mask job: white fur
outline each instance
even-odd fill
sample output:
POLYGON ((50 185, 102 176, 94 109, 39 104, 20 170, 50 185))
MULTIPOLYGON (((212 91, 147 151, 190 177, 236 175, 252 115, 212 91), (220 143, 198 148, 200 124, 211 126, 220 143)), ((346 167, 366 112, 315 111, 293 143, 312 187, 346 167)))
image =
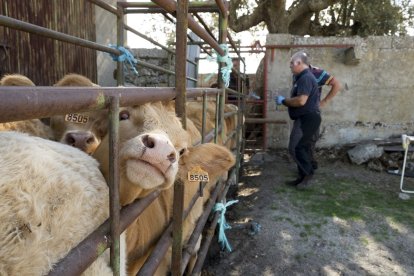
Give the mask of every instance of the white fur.
MULTIPOLYGON (((0 275, 42 275, 47 274, 54 264, 101 224, 109 216, 108 187, 98 167, 97 161, 79 150, 59 143, 15 132, 0 132, 0 275)), ((107 251, 84 273, 88 275, 112 275, 109 265, 108 255, 107 251)), ((125 274, 125 257, 123 263, 122 274, 125 274)))

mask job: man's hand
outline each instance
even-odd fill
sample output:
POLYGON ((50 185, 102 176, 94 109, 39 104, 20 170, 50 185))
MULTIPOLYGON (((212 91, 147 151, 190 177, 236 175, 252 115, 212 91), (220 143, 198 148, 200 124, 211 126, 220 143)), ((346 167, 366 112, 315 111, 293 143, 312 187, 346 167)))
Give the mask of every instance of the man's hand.
POLYGON ((275 101, 277 105, 282 105, 284 100, 285 100, 285 97, 283 96, 279 96, 281 95, 275 97, 275 101))

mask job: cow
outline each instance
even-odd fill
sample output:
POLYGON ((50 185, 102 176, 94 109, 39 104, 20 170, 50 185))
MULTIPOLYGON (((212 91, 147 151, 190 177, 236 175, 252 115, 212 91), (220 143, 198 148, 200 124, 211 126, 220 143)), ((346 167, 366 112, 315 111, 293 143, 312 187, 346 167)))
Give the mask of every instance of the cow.
MULTIPOLYGON (((50 125, 53 131, 56 140, 62 143, 73 146, 91 155, 96 149, 107 132, 108 118, 108 111, 104 109, 102 110, 91 111, 79 113, 73 113, 62 115, 52 116, 50 119, 50 125)), ((68 86, 77 87, 100 87, 86 77, 78 74, 67 74, 53 86, 60 87, 68 86)))
MULTIPOLYGON (((26 133, 30 135, 44 138, 53 140, 54 136, 52 131, 49 126, 45 125, 41 120, 37 119, 29 119, 31 120, 13 121, 15 122, 0 123, 0 131, 16 131, 26 133)), ((25 76, 18 74, 10 74, 6 75, 0 79, 0 86, 36 86, 30 79, 25 76)))
MULTIPOLYGON (((72 147, 57 142, 12 131, 0 132, 0 275, 45 275, 51 270, 56 262, 63 257, 75 246, 107 219, 109 212, 109 196, 108 187, 99 169, 98 163, 90 156, 72 147)), ((106 251, 83 275, 112 275, 112 271, 109 266, 109 255, 106 251)), ((121 250, 122 254, 121 275, 125 275, 125 250, 121 250)), ((125 248, 125 240, 121 238, 121 249, 125 248)))
MULTIPOLYGON (((173 183, 174 179, 168 176, 170 161, 178 161, 178 176, 185 184, 185 207, 189 204, 190 199, 199 189, 199 182, 190 182, 187 177, 189 172, 194 168, 199 167, 209 174, 212 182, 234 165, 234 157, 226 148, 211 143, 191 146, 193 139, 188 131, 183 129, 179 118, 163 104, 159 102, 138 106, 121 108, 120 115, 119 131, 120 141, 119 146, 121 175, 120 188, 120 199, 121 205, 129 204, 138 198, 146 195, 151 191, 150 186, 157 184, 157 188, 162 188, 160 196, 149 205, 147 209, 129 226, 126 233, 128 273, 135 275, 140 269, 151 252, 156 242, 172 218, 173 190, 173 183), (170 140, 178 156, 166 152, 162 155, 156 168, 147 165, 145 159, 147 152, 151 152, 166 143, 157 140, 155 136, 148 136, 145 140, 148 145, 146 152, 139 153, 131 144, 138 133, 166 133, 170 140), (141 155, 141 160, 135 160, 141 155)), ((99 162, 104 176, 109 177, 108 145, 106 136, 93 155, 99 162)), ((203 209, 204 199, 199 199, 195 207, 184 223, 184 242, 188 239, 196 221, 201 214, 203 209)), ((169 269, 169 261, 170 257, 166 256, 157 271, 157 275, 164 275, 169 269)))
MULTIPOLYGON (((187 113, 187 117, 193 122, 197 129, 201 132, 202 126, 202 103, 197 101, 198 102, 188 102, 186 107, 187 113)), ((215 102, 210 102, 207 104, 206 117, 206 125, 205 134, 215 128, 216 112, 216 106, 215 102)), ((237 128, 237 114, 230 115, 232 116, 224 118, 224 124, 222 127, 222 131, 225 137, 237 128)), ((224 111, 225 113, 238 111, 238 107, 232 104, 224 104, 224 111)), ((226 148, 232 149, 236 146, 234 138, 225 144, 226 148)), ((226 137, 224 140, 220 134, 217 138, 217 143, 221 144, 223 145, 226 141, 226 137)))

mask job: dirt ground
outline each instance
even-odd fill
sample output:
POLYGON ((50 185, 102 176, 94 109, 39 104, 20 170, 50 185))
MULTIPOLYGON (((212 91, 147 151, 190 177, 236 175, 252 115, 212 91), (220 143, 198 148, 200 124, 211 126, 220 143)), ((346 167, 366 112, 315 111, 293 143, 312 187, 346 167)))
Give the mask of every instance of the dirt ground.
MULTIPOLYGON (((389 275, 414 275, 414 195, 407 199, 401 199, 399 189, 400 177, 383 172, 372 172, 362 165, 358 166, 339 160, 319 158, 319 168, 316 172, 312 186, 304 192, 288 186, 284 182, 295 178, 296 172, 294 164, 289 161, 285 152, 273 151, 257 155, 244 165, 237 191, 231 199, 239 199, 238 203, 229 207, 226 213, 227 222, 233 227, 225 232, 233 250, 231 253, 220 249, 216 239, 212 244, 208 257, 205 262, 203 275, 389 275)), ((414 178, 405 178, 406 188, 414 188, 414 178)))

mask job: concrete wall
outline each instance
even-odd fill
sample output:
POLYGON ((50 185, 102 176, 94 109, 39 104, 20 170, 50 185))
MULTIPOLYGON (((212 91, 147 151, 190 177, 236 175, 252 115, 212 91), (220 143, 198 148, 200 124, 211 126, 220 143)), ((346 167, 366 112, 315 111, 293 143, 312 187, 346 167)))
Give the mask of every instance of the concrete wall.
MULTIPOLYGON (((291 74, 289 66, 290 56, 298 50, 304 50, 311 56, 311 63, 326 70, 340 80, 343 86, 342 90, 322 111, 321 138, 318 143, 317 147, 327 147, 377 138, 387 138, 393 135, 414 134, 414 37, 370 37, 365 39, 358 37, 345 38, 327 37, 300 37, 273 34, 268 36, 266 45, 315 45, 315 47, 292 47, 288 49, 274 49, 273 61, 269 61, 269 69, 267 75, 268 84, 267 95, 269 100, 268 105, 268 117, 288 120, 288 125, 269 125, 268 140, 269 147, 286 147, 292 123, 288 117, 286 107, 280 106, 276 108, 273 98, 277 94, 289 97, 291 88, 291 74), (346 59, 346 48, 316 46, 324 44, 354 44, 354 59, 346 59)), ((323 90, 323 98, 329 90, 330 86, 325 86, 323 90)))

